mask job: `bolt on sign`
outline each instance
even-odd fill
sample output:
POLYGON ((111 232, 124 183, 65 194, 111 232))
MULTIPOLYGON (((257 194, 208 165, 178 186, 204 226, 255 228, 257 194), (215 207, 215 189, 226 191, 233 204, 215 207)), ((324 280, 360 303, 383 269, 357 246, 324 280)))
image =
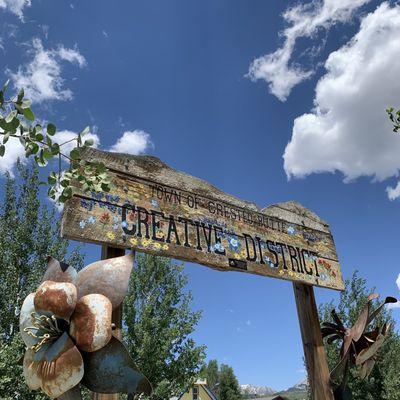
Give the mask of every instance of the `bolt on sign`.
POLYGON ((77 190, 73 198, 68 201, 64 207, 61 232, 63 237, 76 240, 123 248, 132 248, 142 252, 170 257, 200 264, 223 271, 238 271, 273 277, 342 291, 344 285, 333 238, 328 225, 314 213, 295 202, 280 203, 261 209, 251 202, 243 201, 223 192, 205 181, 172 169, 155 157, 137 156, 104 152, 89 148, 81 155, 84 160, 102 162, 108 167, 112 182, 111 193, 83 193, 77 190))

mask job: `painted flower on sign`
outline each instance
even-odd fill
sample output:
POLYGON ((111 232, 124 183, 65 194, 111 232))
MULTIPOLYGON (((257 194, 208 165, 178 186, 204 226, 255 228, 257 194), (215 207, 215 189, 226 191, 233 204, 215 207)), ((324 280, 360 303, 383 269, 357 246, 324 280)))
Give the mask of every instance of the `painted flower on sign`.
POLYGON ((78 273, 75 269, 52 258, 48 259, 48 266, 42 282, 37 291, 28 295, 22 306, 20 316, 20 333, 27 347, 24 359, 24 375, 29 388, 36 390, 41 388, 50 398, 58 398, 81 382, 92 391, 103 393, 151 393, 151 386, 146 377, 140 373, 122 343, 112 335, 113 326, 111 322, 112 310, 121 304, 125 296, 133 263, 132 254, 121 257, 99 261, 89 265, 78 273), (117 381, 103 378, 108 374, 120 377, 117 381), (124 361, 120 363, 113 362, 113 357, 124 361), (105 362, 105 358, 111 361, 105 362))
POLYGON ((105 212, 100 216, 99 221, 101 223, 107 223, 110 219, 110 215, 106 212, 105 212))
POLYGON ((236 251, 240 248, 241 245, 237 237, 231 236, 229 239, 229 246, 231 250, 236 251))

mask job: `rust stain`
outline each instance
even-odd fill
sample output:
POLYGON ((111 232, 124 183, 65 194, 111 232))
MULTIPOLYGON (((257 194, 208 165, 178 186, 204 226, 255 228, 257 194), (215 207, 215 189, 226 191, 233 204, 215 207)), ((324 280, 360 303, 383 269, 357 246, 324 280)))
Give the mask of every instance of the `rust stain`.
POLYGON ((71 319, 70 334, 75 340, 78 347, 82 350, 88 352, 92 352, 101 348, 107 344, 111 338, 112 334, 111 322, 112 312, 112 305, 108 298, 100 294, 92 294, 82 297, 78 302, 75 311, 71 319))
POLYGON ((44 313, 49 312, 60 318, 68 321, 74 311, 77 300, 77 290, 74 284, 66 282, 59 283, 61 282, 44 281, 39 287, 35 295, 34 303, 36 311, 40 313, 44 313))

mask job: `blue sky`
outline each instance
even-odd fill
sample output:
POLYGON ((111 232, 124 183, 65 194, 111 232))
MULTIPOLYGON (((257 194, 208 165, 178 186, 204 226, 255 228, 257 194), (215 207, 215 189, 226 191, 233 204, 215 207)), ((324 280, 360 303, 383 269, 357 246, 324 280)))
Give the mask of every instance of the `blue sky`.
MULTIPOLYGON (((187 0, 107 1, 0 0, 0 52, 2 81, 9 77, 15 86, 23 85, 34 102, 34 108, 39 118, 54 122, 66 139, 89 124, 96 143, 101 149, 156 155, 171 166, 209 181, 228 193, 263 206, 294 199, 311 209, 331 224, 345 278, 350 276, 356 268, 381 295, 398 295, 397 279, 400 269, 396 253, 399 243, 399 189, 396 180, 400 166, 400 138, 392 133, 384 111, 388 105, 400 106, 400 59, 400 7, 389 2, 362 0, 321 0, 314 3, 271 0, 187 0)), ((279 389, 292 385, 304 378, 301 341, 291 283, 244 274, 216 272, 190 263, 186 269, 194 299, 194 308, 205 310, 195 335, 197 342, 207 344, 207 356, 232 365, 241 383, 267 385, 279 389)), ((0 161, 0 171, 12 170, 20 150, 12 143, 5 158, 0 161)), ((337 292, 316 288, 317 301, 337 299, 337 292)), ((100 258, 100 248, 86 245, 87 262, 100 258)), ((394 309, 395 318, 399 321, 399 309, 394 309)))

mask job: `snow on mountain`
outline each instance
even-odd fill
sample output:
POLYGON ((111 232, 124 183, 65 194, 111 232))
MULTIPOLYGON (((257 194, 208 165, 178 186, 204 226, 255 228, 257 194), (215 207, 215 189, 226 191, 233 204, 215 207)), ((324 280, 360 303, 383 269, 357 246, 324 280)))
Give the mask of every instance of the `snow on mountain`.
POLYGON ((263 386, 259 386, 248 384, 242 384, 244 385, 240 385, 240 387, 242 394, 251 395, 271 395, 277 392, 277 391, 269 387, 263 386))

